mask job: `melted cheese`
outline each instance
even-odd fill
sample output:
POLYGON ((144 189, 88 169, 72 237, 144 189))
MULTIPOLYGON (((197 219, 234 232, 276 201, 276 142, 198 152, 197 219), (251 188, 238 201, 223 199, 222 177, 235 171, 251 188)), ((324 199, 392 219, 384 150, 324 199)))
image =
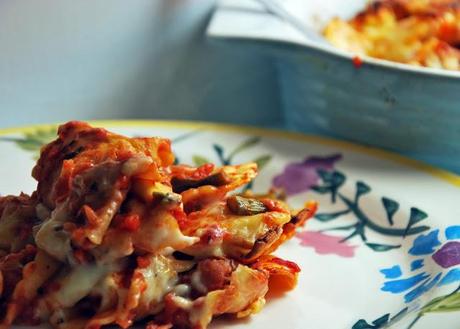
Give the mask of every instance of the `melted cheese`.
POLYGON ((174 294, 178 296, 185 297, 189 296, 191 292, 191 286, 187 284, 180 284, 176 286, 175 286, 173 290, 174 294))
MULTIPOLYGON (((190 299, 179 296, 173 296, 173 300, 176 306, 188 312, 190 321, 195 326, 205 329, 212 319, 213 315, 217 315, 225 313, 237 313, 242 317, 258 311, 263 306, 264 302, 263 296, 266 294, 268 287, 268 277, 263 273, 243 265, 239 265, 232 274, 230 284, 222 290, 215 290, 208 293, 204 296, 192 301, 190 299)), ((197 277, 195 284, 202 284, 197 277)), ((194 281, 192 274, 192 282, 194 281)))
POLYGON ((149 165, 153 163, 153 161, 151 158, 144 156, 136 156, 125 161, 122 167, 122 172, 123 174, 128 176, 132 176, 138 173, 144 172, 148 169, 149 165))
POLYGON ((253 247, 256 240, 265 234, 270 230, 279 228, 291 220, 290 214, 279 212, 270 212, 258 214, 250 216, 238 216, 230 214, 220 216, 217 222, 213 214, 218 213, 224 214, 222 208, 226 206, 221 204, 217 204, 204 212, 200 213, 200 218, 195 221, 193 226, 186 228, 185 232, 190 235, 202 237, 210 236, 213 237, 208 243, 199 243, 185 249, 184 252, 200 258, 213 257, 222 257, 229 256, 235 258, 242 257, 250 252, 253 247))
MULTIPOLYGON (((174 176, 171 166, 173 159, 169 141, 151 138, 130 139, 74 122, 60 128, 58 140, 44 148, 41 159, 34 170, 34 176, 40 181, 36 199, 31 197, 31 212, 19 216, 2 213, 0 224, 0 250, 3 245, 7 254, 13 252, 10 241, 21 241, 12 233, 21 224, 32 225, 38 217, 43 223, 33 228, 33 234, 26 242, 36 242, 37 252, 34 261, 24 260, 23 277, 15 287, 14 296, 5 296, 7 311, 0 324, 11 325, 21 312, 27 310, 60 329, 97 328, 107 325, 118 325, 125 328, 148 316, 158 317, 160 321, 175 326, 186 320, 193 327, 205 328, 215 314, 232 313, 244 316, 254 312, 261 307, 268 283, 268 271, 239 264, 234 270, 233 264, 243 263, 256 242, 258 247, 275 234, 291 219, 288 213, 271 211, 251 216, 236 216, 227 206, 226 193, 251 181, 257 175, 257 166, 253 163, 236 166, 226 166, 220 169, 226 178, 222 186, 205 185, 186 190, 179 195, 173 192, 171 180, 174 176), (212 256, 233 259, 231 277, 225 269, 224 283, 217 285, 223 288, 207 291, 214 279, 221 280, 221 272, 214 278, 195 268, 199 260, 212 256), (178 260, 176 250, 196 257, 188 260, 178 260), (183 309, 188 319, 176 319, 177 308, 183 309), (94 315, 89 318, 85 311, 88 306, 94 315), (188 204, 184 201, 186 192, 190 192, 188 204), (37 199, 45 203, 35 206, 37 199), (37 295, 41 287, 43 294, 37 295)), ((201 177, 207 174, 212 166, 206 165, 200 168, 184 168, 201 177)), ((220 272, 220 268, 210 268, 220 272)), ((0 281, 0 294, 3 287, 0 281)))
POLYGON ((201 274, 202 273, 198 270, 194 272, 191 277, 191 283, 193 287, 194 288, 198 291, 205 294, 206 292, 207 294, 208 290, 205 284, 202 281, 201 274))
POLYGON ((156 210, 147 215, 149 216, 143 220, 140 229, 134 234, 133 241, 135 247, 151 253, 157 253, 165 248, 170 247, 177 250, 185 248, 199 241, 199 238, 186 236, 183 234, 179 228, 175 218, 171 216, 167 210, 156 210))
POLYGON ((99 307, 99 311, 103 312, 111 308, 116 304, 117 300, 117 291, 121 291, 120 290, 116 282, 115 282, 113 273, 109 273, 99 281, 93 288, 89 296, 99 297, 101 298, 101 302, 99 307))
POLYGON ((59 290, 48 295, 47 299, 51 301, 54 305, 57 304, 62 307, 70 307, 84 297, 89 294, 98 281, 99 281, 110 271, 115 270, 109 266, 93 265, 82 265, 74 268, 69 273, 62 276, 57 282, 59 285, 59 290))
POLYGON ((42 223, 37 232, 35 238, 38 247, 44 250, 49 254, 61 261, 65 261, 71 253, 70 237, 62 228, 63 223, 68 219, 67 207, 67 203, 63 203, 52 212, 50 218, 42 223))
POLYGON ((151 264, 146 268, 140 271, 143 275, 146 282, 147 286, 141 298, 141 303, 150 307, 161 302, 165 294, 172 290, 178 281, 177 272, 173 271, 169 260, 162 256, 155 256, 151 258, 151 264))
POLYGON ((112 219, 118 211, 119 208, 124 198, 124 194, 119 191, 114 191, 107 205, 103 209, 98 211, 103 214, 99 217, 100 225, 95 229, 90 231, 88 235, 88 239, 93 243, 97 245, 101 243, 103 238, 104 238, 104 234, 108 228, 110 224, 112 219))

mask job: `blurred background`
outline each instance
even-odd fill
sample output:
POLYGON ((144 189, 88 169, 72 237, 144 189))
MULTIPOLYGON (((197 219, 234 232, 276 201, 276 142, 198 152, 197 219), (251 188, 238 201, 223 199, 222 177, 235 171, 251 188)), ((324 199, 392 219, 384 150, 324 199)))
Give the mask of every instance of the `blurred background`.
MULTIPOLYGON (((322 30, 332 17, 351 18, 366 6, 368 0, 330 0, 326 1, 282 0, 112 0, 109 6, 105 0, 80 1, 64 0, 0 1, 0 128, 41 123, 55 123, 75 119, 154 119, 199 120, 273 127, 329 136, 387 149, 460 173, 460 116, 458 112, 458 96, 460 92, 460 74, 455 71, 422 68, 363 57, 356 62, 355 54, 334 47, 321 36, 322 30)), ((460 60, 454 59, 454 64, 460 67, 460 60)), ((460 22, 457 35, 460 41, 460 22)))
POLYGON ((276 125, 280 119, 277 90, 274 67, 266 56, 254 53, 244 47, 229 47, 214 45, 204 35, 216 2, 212 0, 136 0, 132 1, 118 0, 111 1, 109 6, 106 0, 63 1, 45 0, 29 1, 28 0, 0 1, 0 128, 28 124, 58 122, 73 119, 114 119, 118 118, 189 119, 265 125, 276 125))

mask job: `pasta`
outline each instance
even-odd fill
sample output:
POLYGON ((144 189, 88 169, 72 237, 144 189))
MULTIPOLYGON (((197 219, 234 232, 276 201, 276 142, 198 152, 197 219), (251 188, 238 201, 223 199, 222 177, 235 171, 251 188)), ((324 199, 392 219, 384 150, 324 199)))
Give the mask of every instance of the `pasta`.
POLYGON ((378 0, 370 3, 365 10, 348 21, 337 18, 332 19, 325 28, 324 35, 335 47, 355 53, 357 55, 365 55, 397 62, 433 68, 441 68, 451 70, 460 70, 460 51, 458 47, 460 43, 460 1, 456 0, 378 0))
POLYGON ((197 168, 175 164, 169 140, 161 138, 127 138, 81 122, 69 122, 59 127, 57 139, 44 147, 31 175, 38 181, 37 190, 31 195, 0 197, 0 328, 6 328, 15 323, 34 325, 49 322, 54 328, 65 329, 82 328, 95 329, 111 324, 126 328, 139 321, 146 323, 149 329, 184 328, 206 328, 214 316, 226 313, 244 317, 261 310, 270 282, 287 290, 295 287, 299 269, 297 264, 269 255, 316 211, 316 203, 310 202, 304 210, 293 215, 284 202, 267 196, 229 193, 250 182, 257 175, 257 165, 249 164, 217 168, 210 163, 197 168))

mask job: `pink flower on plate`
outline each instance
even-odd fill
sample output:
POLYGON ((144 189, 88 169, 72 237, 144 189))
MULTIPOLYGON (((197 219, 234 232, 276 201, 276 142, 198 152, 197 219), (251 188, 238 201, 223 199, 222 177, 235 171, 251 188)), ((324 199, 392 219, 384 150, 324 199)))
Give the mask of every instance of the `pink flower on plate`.
POLYGON ((341 257, 348 258, 354 257, 355 253, 355 249, 359 246, 351 245, 346 241, 342 241, 344 237, 329 235, 319 231, 302 231, 304 232, 297 233, 296 237, 301 240, 301 245, 307 247, 312 247, 317 254, 334 254, 341 257))
POLYGON ((287 195, 292 195, 307 191, 317 184, 319 180, 318 170, 324 170, 329 171, 333 170, 336 162, 342 159, 342 154, 332 154, 334 155, 324 157, 318 156, 310 156, 300 162, 291 163, 287 164, 282 173, 273 178, 273 187, 283 188, 287 195))

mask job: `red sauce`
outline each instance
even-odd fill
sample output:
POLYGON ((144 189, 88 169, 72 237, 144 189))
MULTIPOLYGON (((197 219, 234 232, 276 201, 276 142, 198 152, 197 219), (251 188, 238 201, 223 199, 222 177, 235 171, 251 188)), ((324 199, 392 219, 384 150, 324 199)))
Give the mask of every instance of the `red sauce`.
POLYGON ((185 212, 180 208, 179 207, 171 210, 170 209, 170 214, 175 218, 180 228, 182 229, 186 227, 187 220, 187 216, 185 212))
POLYGON ((29 254, 35 254, 37 250, 37 249, 34 245, 28 244, 27 244, 25 248, 26 252, 29 254))
POLYGON ((124 190, 122 189, 127 189, 129 186, 129 179, 126 175, 122 175, 117 181, 117 186, 118 188, 124 190))
POLYGON ((268 209, 270 211, 286 213, 289 213, 289 211, 283 207, 281 203, 275 200, 267 199, 263 199, 262 202, 268 209))
POLYGON ((270 261, 274 263, 278 264, 291 270, 296 273, 301 271, 300 267, 295 263, 290 261, 284 260, 277 257, 273 257, 270 261))
POLYGON ((208 164, 204 164, 196 169, 193 173, 192 176, 193 179, 201 179, 205 178, 211 174, 211 173, 214 169, 214 164, 210 163, 206 163, 208 164))
POLYGON ((211 245, 223 240, 225 233, 221 228, 217 226, 212 226, 214 227, 210 227, 201 235, 200 240, 201 243, 211 245))
POLYGON ((60 290, 61 289, 61 285, 57 282, 53 282, 49 284, 48 289, 51 292, 56 292, 60 290))
POLYGON ((37 265, 35 261, 31 261, 33 262, 29 262, 24 268, 23 271, 23 276, 25 277, 31 275, 36 269, 37 265))
POLYGON ((130 232, 134 232, 138 230, 140 227, 140 219, 139 215, 135 214, 130 214, 126 215, 117 215, 116 222, 119 222, 118 227, 121 229, 126 230, 130 232))
POLYGON ((164 140, 158 145, 157 154, 161 161, 163 166, 167 166, 172 164, 174 161, 174 156, 171 150, 171 145, 169 140, 164 140))
MULTIPOLYGON (((440 25, 438 31, 439 38, 449 43, 455 43, 455 42, 458 38, 458 33, 456 24, 453 22, 445 20, 443 20, 440 25)), ((449 44, 445 46, 449 47, 449 44)))
POLYGON ((99 218, 92 208, 87 205, 82 206, 82 210, 86 218, 87 223, 92 226, 97 226, 99 223, 99 218))
POLYGON ((98 324, 93 324, 89 326, 88 329, 99 329, 102 327, 98 324))
POLYGON ((362 66, 363 62, 361 58, 358 56, 354 56, 352 60, 354 67, 358 69, 362 66))
POLYGON ((87 259, 86 255, 84 251, 80 249, 73 251, 73 254, 76 260, 81 264, 82 264, 86 263, 87 259))
POLYGON ((151 264, 151 260, 147 257, 138 256, 137 259, 137 264, 139 268, 146 268, 151 264))

